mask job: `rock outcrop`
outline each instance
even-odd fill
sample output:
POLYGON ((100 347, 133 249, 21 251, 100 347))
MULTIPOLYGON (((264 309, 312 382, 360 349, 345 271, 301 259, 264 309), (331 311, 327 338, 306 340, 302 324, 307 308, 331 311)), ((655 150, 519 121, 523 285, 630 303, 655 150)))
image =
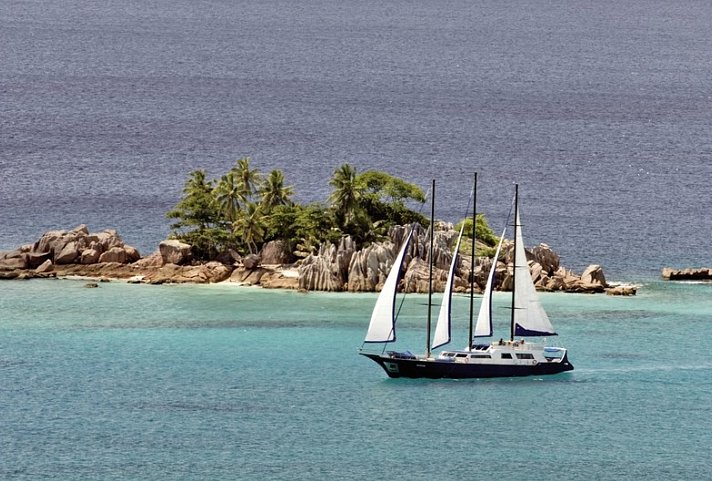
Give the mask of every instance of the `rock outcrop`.
MULTIPOLYGON (((401 246, 410 232, 410 226, 396 226, 391 228, 385 241, 371 244, 359 249, 351 237, 345 236, 336 244, 326 243, 315 253, 308 255, 293 268, 284 268, 286 261, 292 259, 287 247, 280 242, 270 242, 258 253, 241 257, 233 251, 223 252, 218 261, 199 263, 192 259, 191 246, 177 240, 162 240, 157 251, 143 259, 134 247, 126 246, 116 231, 108 229, 92 235, 84 224, 69 231, 48 231, 37 242, 0 254, 0 278, 16 278, 77 276, 124 279, 133 282, 157 284, 174 283, 205 283, 227 281, 270 288, 297 288, 302 290, 368 292, 381 290, 401 246)), ((611 295, 633 295, 636 288, 612 288, 607 283, 601 266, 591 264, 580 277, 561 266, 559 256, 545 243, 526 251, 531 275, 537 289, 549 291, 584 292, 603 292, 607 289, 611 295)), ((504 245, 502 257, 495 261, 486 257, 478 257, 472 270, 470 257, 461 252, 455 271, 454 291, 469 292, 471 277, 476 291, 484 289, 490 270, 495 268, 495 289, 511 290, 513 282, 511 261, 513 246, 511 242, 504 245)), ((427 292, 430 250, 429 231, 417 226, 403 260, 404 273, 399 288, 407 292, 427 292)), ((438 224, 433 249, 433 287, 437 292, 444 289, 457 233, 450 224, 438 224)), ((711 274, 709 270, 687 271, 683 275, 699 278, 711 274)), ((668 278, 674 279, 681 275, 670 270, 668 278)))
MULTIPOLYGON (((358 251, 352 238, 347 236, 341 239, 338 246, 327 244, 321 247, 318 253, 305 257, 299 268, 299 288, 309 290, 365 292, 380 291, 402 244, 409 233, 409 227, 395 226, 389 232, 389 239, 382 243, 374 243, 358 251)), ((429 248, 428 231, 418 225, 415 231, 404 260, 408 272, 420 267, 420 263, 412 261, 419 260, 429 264, 429 248)), ((448 231, 436 232, 433 252, 434 266, 436 270, 447 270, 452 260, 451 244, 457 235, 450 225, 448 231)), ((422 276, 414 272, 405 276, 401 286, 408 292, 414 291, 422 292, 422 276)), ((424 278, 427 283, 427 272, 424 278)), ((462 284, 461 277, 458 282, 462 284)))
POLYGON ((164 264, 172 264, 179 265, 184 264, 190 261, 192 257, 191 254, 191 247, 190 245, 174 239, 170 239, 160 242, 159 247, 159 251, 164 264))
POLYGON ((695 268, 675 269, 667 267, 662 270, 662 278, 668 280, 712 280, 712 268, 695 268))
POLYGON ((115 258, 121 259, 121 263, 128 263, 141 257, 138 251, 132 247, 126 245, 115 230, 106 230, 99 233, 91 234, 86 225, 83 224, 69 231, 59 230, 49 231, 42 235, 40 239, 33 244, 23 246, 0 257, 0 270, 29 269, 35 269, 49 260, 55 265, 68 265, 77 263, 90 264, 101 262, 100 255, 113 248, 115 258))
POLYGON ((627 285, 618 285, 605 290, 607 295, 616 296, 632 296, 636 295, 637 290, 637 286, 627 285))
POLYGON ((288 247, 285 242, 277 240, 268 242, 263 246, 259 254, 262 264, 267 265, 284 265, 289 264, 293 261, 293 257, 289 251, 288 247))

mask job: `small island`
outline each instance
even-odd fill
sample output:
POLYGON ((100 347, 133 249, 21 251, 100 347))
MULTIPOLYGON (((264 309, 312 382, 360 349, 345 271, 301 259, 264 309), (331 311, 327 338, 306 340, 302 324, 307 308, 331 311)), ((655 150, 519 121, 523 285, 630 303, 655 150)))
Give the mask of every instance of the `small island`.
MULTIPOLYGON (((174 220, 171 237, 161 242, 155 252, 143 258, 134 247, 126 245, 114 229, 92 234, 85 224, 69 230, 49 231, 36 241, 0 255, 0 279, 19 279, 78 276, 101 280, 118 279, 147 284, 232 282, 244 285, 317 291, 371 292, 380 290, 410 225, 416 224, 416 231, 404 263, 407 267, 399 288, 406 292, 428 292, 428 220, 407 205, 425 201, 425 194, 419 187, 380 171, 358 172, 346 163, 335 171, 330 182, 332 192, 327 205, 316 204, 301 205, 292 201, 293 189, 285 184, 283 173, 275 169, 266 177, 251 167, 246 157, 218 180, 208 180, 203 170, 192 171, 183 191, 183 197, 167 217, 174 220)), ((591 265, 580 276, 561 266, 559 256, 544 243, 526 251, 532 277, 538 290, 591 293, 606 292, 613 295, 634 295, 636 287, 608 285, 600 265, 591 265)), ((493 263, 491 257, 498 240, 480 213, 474 226, 471 219, 463 220, 466 235, 470 238, 474 227, 477 239, 475 269, 471 270, 470 246, 462 247, 456 273, 455 292, 469 292, 472 277, 476 291, 482 290, 493 263)), ((433 255, 435 290, 443 290, 460 224, 437 222, 433 255)), ((512 244, 505 244, 501 256, 494 265, 498 290, 511 290, 512 244)))

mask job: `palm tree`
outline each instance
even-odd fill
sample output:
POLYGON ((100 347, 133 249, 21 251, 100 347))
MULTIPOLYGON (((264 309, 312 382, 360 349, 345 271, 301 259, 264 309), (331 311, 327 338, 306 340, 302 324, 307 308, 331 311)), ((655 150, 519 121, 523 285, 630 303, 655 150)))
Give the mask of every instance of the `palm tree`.
POLYGON ((179 221, 171 227, 178 229, 182 227, 196 227, 200 230, 206 229, 217 220, 217 215, 213 191, 212 181, 207 181, 205 170, 197 170, 190 173, 190 177, 186 182, 183 189, 184 196, 176 206, 165 215, 169 218, 175 218, 179 221))
POLYGON ((266 212, 270 212, 273 207, 280 205, 291 205, 292 203, 290 197, 294 194, 292 186, 284 186, 284 174, 279 170, 272 170, 267 178, 262 185, 260 190, 261 196, 261 203, 266 212))
POLYGON ((344 164, 335 170, 329 184, 333 187, 330 199, 331 204, 338 216, 342 218, 345 224, 349 224, 353 221, 361 207, 360 203, 362 198, 364 187, 358 178, 357 173, 355 168, 349 164, 344 164))
POLYGON ((193 245, 193 255, 201 259, 211 259, 222 247, 228 239, 229 233, 221 224, 221 218, 213 187, 213 182, 206 179, 205 171, 197 170, 190 173, 190 177, 186 182, 183 190, 184 196, 173 209, 166 214, 167 217, 177 221, 170 225, 173 230, 172 236, 193 245))
POLYGON ((242 195, 245 199, 249 199, 256 192, 257 186, 260 182, 261 176, 258 169, 251 169, 249 164, 250 162, 250 157, 244 157, 237 160, 235 165, 231 170, 235 177, 242 195))
POLYGON ((248 249, 251 254, 257 253, 258 248, 257 243, 263 240, 266 228, 264 215, 257 203, 248 202, 240 213, 238 217, 233 224, 233 230, 234 234, 242 238, 248 249))
POLYGON ((230 172, 223 175, 215 189, 215 193, 216 199, 227 221, 232 222, 236 219, 242 203, 247 202, 243 190, 238 182, 234 172, 230 172))

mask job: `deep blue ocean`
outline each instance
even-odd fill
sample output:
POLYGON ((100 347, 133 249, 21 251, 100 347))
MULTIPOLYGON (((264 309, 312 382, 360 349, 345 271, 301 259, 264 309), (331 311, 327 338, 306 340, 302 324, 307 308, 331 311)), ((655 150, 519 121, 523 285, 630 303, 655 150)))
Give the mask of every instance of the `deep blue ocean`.
MULTIPOLYGON (((189 171, 202 168, 216 178, 246 154, 260 170, 282 169, 302 201, 327 201, 331 173, 342 163, 384 170, 425 187, 436 178, 438 218, 455 221, 464 214, 473 170, 480 173, 478 204, 497 230, 504 225, 514 182, 519 182, 526 243, 548 242, 575 271, 598 262, 609 279, 642 284, 636 298, 546 294, 542 300, 576 369, 564 375, 537 378, 464 381, 389 380, 377 365, 357 354, 375 298, 372 294, 305 294, 223 286, 144 286, 113 282, 85 290, 83 281, 0 282, 0 480, 178 480, 503 479, 700 481, 712 478, 708 449, 712 441, 712 284, 665 283, 657 279, 662 267, 710 266, 712 245, 712 3, 705 1, 419 1, 152 0, 119 2, 0 0, 0 251, 34 241, 45 231, 87 223, 92 231, 116 227, 127 242, 148 255, 170 231, 164 213, 176 204, 189 171)), ((409 296, 399 323, 398 348, 423 351, 423 296, 409 296)), ((455 339, 464 339, 466 298, 456 297, 455 339)))
POLYGON ((189 172, 203 167, 215 179, 246 154, 260 170, 282 169, 301 201, 327 201, 330 175, 341 163, 384 170, 426 187, 432 177, 438 181, 437 217, 455 221, 464 216, 472 171, 480 172, 478 205, 498 231, 504 223, 515 181, 520 183, 528 243, 546 242, 562 255, 564 265, 579 271, 591 263, 600 263, 611 278, 657 275, 661 267, 710 265, 712 155, 712 3, 704 1, 538 1, 302 0, 200 1, 130 0, 121 2, 0 0, 0 251, 36 240, 44 231, 87 223, 91 229, 117 228, 127 242, 148 255, 170 231, 164 215, 178 201, 189 172))

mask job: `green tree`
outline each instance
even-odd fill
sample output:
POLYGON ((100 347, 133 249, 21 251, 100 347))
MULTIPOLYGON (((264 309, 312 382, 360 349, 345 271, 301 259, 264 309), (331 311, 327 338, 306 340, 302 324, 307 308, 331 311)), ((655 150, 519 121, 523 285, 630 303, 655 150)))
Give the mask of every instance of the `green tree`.
POLYGON ((285 186, 284 174, 279 170, 272 170, 269 175, 262 184, 260 189, 261 201, 261 205, 265 212, 271 212, 276 206, 283 205, 291 205, 292 202, 290 198, 294 192, 292 186, 285 186))
POLYGON ((421 188, 384 172, 370 170, 359 175, 359 180, 365 188, 361 203, 370 218, 376 223, 380 223, 382 230, 387 231, 390 226, 409 224, 415 222, 425 225, 429 223, 426 217, 407 207, 406 202, 417 202, 422 204, 425 200, 425 194, 421 188))
POLYGON ((344 164, 335 170, 329 184, 334 188, 330 196, 330 203, 336 214, 338 220, 342 221, 344 228, 353 222, 362 209, 361 202, 364 190, 364 186, 359 180, 355 168, 349 164, 344 164))
POLYGON ((237 184, 243 197, 246 199, 250 199, 256 192, 261 179, 261 175, 258 169, 250 169, 250 157, 244 157, 237 160, 235 166, 230 170, 236 178, 237 184))
POLYGON ((266 229, 265 216, 257 203, 248 202, 240 212, 237 218, 233 224, 233 232, 245 245, 251 254, 257 253, 259 250, 258 244, 263 241, 266 229))
POLYGON ((222 176, 215 189, 215 196, 223 215, 228 222, 233 222, 237 217, 243 203, 247 201, 244 190, 238 181, 235 172, 231 171, 222 176))
MULTIPOLYGON (((477 223, 476 228, 476 240, 478 244, 479 255, 483 255, 490 256, 494 254, 494 247, 499 242, 499 238, 497 237, 489 226, 487 221, 483 214, 478 214, 476 218, 477 223)), ((472 235, 472 218, 468 217, 458 223, 455 227, 458 232, 464 222, 465 225, 463 236, 467 239, 471 239, 472 235)), ((470 252, 471 247, 461 250, 464 252, 470 252)), ((468 246, 472 246, 470 242, 468 246)))
POLYGON ((338 228, 333 209, 326 209, 318 204, 310 204, 305 206, 299 206, 295 213, 294 226, 295 224, 294 237, 299 254, 303 256, 312 253, 316 252, 321 244, 327 241, 334 243, 338 242, 343 234, 342 230, 338 228))
POLYGON ((402 203, 411 200, 422 203, 426 200, 425 194, 421 188, 416 185, 403 180, 381 171, 370 170, 358 175, 360 183, 364 185, 367 193, 375 196, 383 202, 392 203, 402 203))
POLYGON ((222 226, 221 218, 218 205, 214 195, 213 183, 206 178, 205 170, 197 170, 190 173, 183 189, 183 197, 174 208, 165 215, 170 219, 178 219, 171 225, 173 237, 185 241, 193 246, 193 253, 197 258, 209 259, 229 240, 229 234, 222 226))

